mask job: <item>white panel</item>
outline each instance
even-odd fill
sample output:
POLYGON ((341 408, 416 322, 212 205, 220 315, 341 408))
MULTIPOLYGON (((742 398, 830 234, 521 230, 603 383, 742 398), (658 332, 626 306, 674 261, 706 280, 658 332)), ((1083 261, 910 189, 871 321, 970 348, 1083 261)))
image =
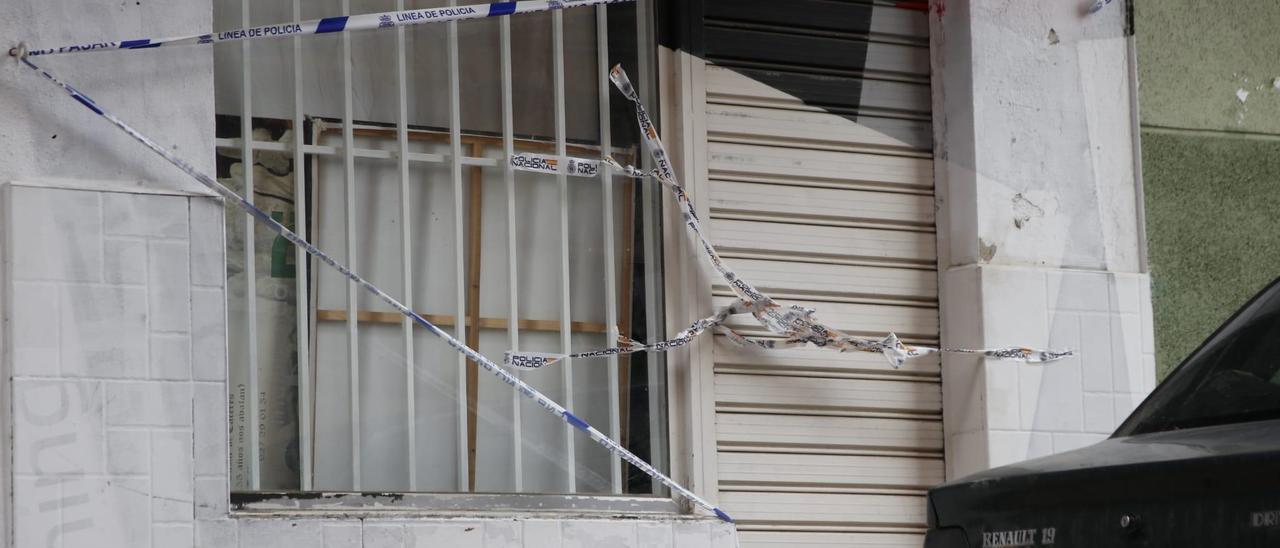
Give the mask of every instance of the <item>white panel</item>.
POLYGON ((708 144, 708 163, 710 177, 714 179, 782 183, 794 185, 823 186, 835 188, 867 188, 903 192, 932 193, 932 161, 926 158, 765 146, 713 142, 708 144))
POLYGON ((710 64, 706 64, 706 83, 707 103, 747 101, 755 103, 766 103, 770 106, 811 110, 817 107, 805 107, 799 98, 760 81, 741 74, 734 69, 710 64))
MULTIPOLYGON (((880 337, 892 330, 909 342, 935 344, 939 337, 936 242, 932 172, 927 12, 876 6, 872 18, 858 112, 830 112, 728 68, 708 65, 705 72, 706 185, 700 192, 709 207, 708 235, 738 274, 783 302, 814 308, 819 321, 854 335, 880 337)), ((713 341, 719 502, 739 521, 743 546, 920 546, 925 523, 924 489, 943 481, 940 362, 936 355, 912 361, 894 370, 880 354, 834 352, 813 347, 768 351, 735 345, 722 336, 713 341)), ((723 306, 735 298, 718 277, 711 277, 714 305, 723 306)), ((773 336, 744 314, 728 324, 746 333, 773 336)))
MULTIPOLYGON (((757 80, 744 75, 731 68, 708 64, 706 68, 707 99, 709 103, 740 104, 802 110, 820 111, 821 107, 805 105, 801 99, 757 80)), ((861 103, 857 106, 860 112, 864 109, 878 109, 928 114, 931 109, 931 98, 929 86, 922 84, 883 80, 867 80, 862 83, 861 103)))
POLYGON ((885 225, 930 230, 934 227, 934 201, 933 196, 869 191, 737 182, 712 180, 710 206, 713 217, 726 217, 729 213, 772 218, 785 221, 846 225, 885 225))
POLYGON ((825 113, 726 105, 708 105, 706 109, 708 138, 713 141, 730 141, 781 146, 819 148, 862 151, 877 150, 891 151, 897 148, 905 153, 917 148, 920 143, 912 143, 888 136, 883 133, 840 116, 825 113))
POLYGON ((889 533, 845 533, 766 531, 751 531, 738 534, 742 548, 822 548, 847 547, 874 548, 918 548, 923 544, 924 536, 919 534, 889 533))
POLYGON ((715 381, 718 410, 787 410, 812 414, 831 413, 901 413, 927 415, 940 413, 942 394, 935 383, 879 380, 815 378, 761 375, 716 374, 715 381))
POLYGON ((855 119, 857 123, 891 138, 907 143, 914 148, 921 151, 932 150, 932 129, 928 120, 900 118, 891 113, 868 112, 860 111, 855 119))
MULTIPOLYGON (((761 290, 770 291, 774 297, 788 296, 797 298, 804 295, 842 300, 915 302, 935 305, 937 298, 937 275, 935 271, 916 268, 898 268, 764 260, 741 258, 731 260, 730 265, 738 274, 761 290)), ((717 294, 728 294, 727 285, 716 283, 717 294)))
POLYGON ((717 418, 717 440, 722 447, 770 447, 786 450, 828 454, 876 451, 924 451, 940 455, 943 443, 941 422, 935 420, 793 415, 779 415, 744 413, 720 413, 717 418))
POLYGON ((898 110, 925 115, 931 112, 931 88, 926 83, 912 83, 884 80, 863 80, 860 101, 860 110, 864 107, 898 110))
POLYGON ((945 480, 942 458, 920 458, 849 455, 813 455, 778 453, 742 453, 720 451, 719 456, 719 468, 722 490, 782 490, 786 489, 805 490, 813 489, 822 490, 868 488, 877 489, 888 488, 922 490, 945 480))
POLYGON ((936 263, 936 242, 934 233, 899 231, 730 220, 712 219, 710 229, 711 240, 720 252, 742 251, 758 256, 771 253, 791 257, 810 256, 841 261, 899 262, 931 266, 936 263))
POLYGON ((741 528, 749 528, 757 523, 782 522, 795 525, 806 524, 843 528, 866 527, 918 527, 923 530, 925 523, 925 496, 839 494, 752 492, 723 492, 720 498, 722 507, 730 509, 741 528))
POLYGON ((930 69, 929 51, 927 47, 909 46, 876 42, 871 42, 867 45, 865 73, 872 74, 879 72, 888 74, 877 74, 872 77, 882 77, 890 75, 901 77, 909 77, 918 79, 922 76, 927 80, 930 69))
POLYGON ((870 29, 873 40, 881 39, 881 35, 887 35, 898 37, 913 38, 917 41, 922 41, 927 45, 929 33, 928 14, 927 9, 918 10, 894 7, 893 8, 877 6, 872 12, 872 23, 870 29))

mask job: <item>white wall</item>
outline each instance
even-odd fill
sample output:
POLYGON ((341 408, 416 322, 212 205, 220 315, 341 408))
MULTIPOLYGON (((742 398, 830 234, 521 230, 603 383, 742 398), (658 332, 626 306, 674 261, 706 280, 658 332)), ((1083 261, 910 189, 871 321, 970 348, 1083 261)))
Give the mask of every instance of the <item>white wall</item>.
MULTIPOLYGON (((737 542, 733 527, 705 518, 615 520, 512 515, 470 519, 416 518, 252 518, 229 513, 224 265, 221 202, 189 192, 196 185, 13 62, 0 62, 0 180, 3 184, 0 304, 3 316, 0 425, 12 435, 0 436, 0 446, 12 462, 0 474, 4 544, 15 546, 175 547, 398 546, 732 546, 737 542)), ((208 49, 174 48, 47 59, 42 63, 206 172, 213 170, 213 67, 208 49)), ((211 28, 210 5, 202 0, 150 4, 51 0, 0 3, 0 34, 43 46, 78 40, 199 32, 211 28)))
MULTIPOLYGON (((6 540, 15 545, 45 546, 45 537, 60 523, 64 534, 87 534, 78 525, 91 518, 105 540, 115 534, 148 534, 150 525, 106 513, 108 506, 118 502, 127 513, 150 509, 149 471, 116 469, 134 478, 107 485, 113 464, 102 457, 109 441, 149 460, 152 446, 146 417, 136 417, 118 403, 107 425, 107 396, 160 404, 177 389, 167 381, 132 385, 102 379, 149 377, 149 353, 180 354, 184 341, 183 305, 167 307, 163 318, 175 320, 174 329, 153 338, 148 316, 147 257, 153 250, 159 257, 188 253, 178 238, 156 245, 127 226, 133 212, 109 206, 98 193, 35 191, 9 191, 4 229, 6 234, 4 287, 5 333, 4 393, 14 412, 4 423, 13 430, 13 463, 3 474, 5 514, 6 540), (103 238, 108 225, 121 231, 103 238), (103 214, 112 207, 112 226, 103 214), (37 406, 23 406, 29 395, 37 406)), ((18 63, 6 58, 0 65, 0 181, 52 177, 68 178, 70 184, 93 188, 100 185, 84 179, 111 179, 128 188, 195 188, 161 160, 129 141, 18 63)), ((173 120, 209 120, 212 116, 212 56, 206 51, 148 50, 156 55, 126 57, 115 53, 44 59, 40 63, 184 154, 199 168, 212 168, 212 133, 200 124, 172 124, 173 120)), ((198 0, 149 4, 64 0, 53 2, 7 2, 0 4, 0 35, 6 36, 5 50, 22 40, 34 47, 141 36, 162 28, 175 33, 195 32, 212 24, 208 6, 198 0)), ((185 427, 158 428, 156 451, 182 450, 181 437, 191 437, 189 411, 185 427)), ((185 219, 156 236, 186 238, 185 219)), ((190 492, 190 479, 170 487, 190 492)), ((157 298, 177 296, 156 286, 157 298)), ((167 259, 159 268, 175 265, 167 259)))
POLYGON ((1149 279, 1144 270, 1139 177, 1137 173, 1128 42, 1123 33, 1124 3, 1115 3, 1090 16, 1085 2, 935 1, 931 5, 939 249, 944 346, 979 347, 1018 345, 1076 349, 1077 357, 1041 366, 947 354, 943 362, 944 419, 949 477, 1087 445, 1105 438, 1154 386, 1149 279))
MULTIPOLYGON (((13 59, 5 56, 0 64, 0 119, 4 120, 0 137, 0 181, 29 177, 59 177, 138 182, 139 186, 196 189, 199 185, 178 175, 168 164, 130 140, 117 138, 117 130, 99 121, 13 59)), ((107 53, 35 59, 42 66, 67 79, 80 90, 113 109, 116 114, 185 155, 198 169, 213 170, 213 128, 202 123, 175 124, 213 119, 212 57, 207 48, 145 49, 143 53, 107 53)), ((22 41, 33 47, 50 47, 77 43, 153 35, 159 30, 173 34, 204 32, 212 26, 208 2, 199 0, 164 2, 100 2, 92 0, 0 2, 0 35, 5 36, 4 51, 22 41)))

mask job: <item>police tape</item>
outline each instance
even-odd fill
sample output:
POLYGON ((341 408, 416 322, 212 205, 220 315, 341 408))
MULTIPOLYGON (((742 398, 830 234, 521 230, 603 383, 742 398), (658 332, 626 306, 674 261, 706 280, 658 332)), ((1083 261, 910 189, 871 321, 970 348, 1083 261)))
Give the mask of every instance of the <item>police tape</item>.
POLYGON ((290 36, 323 34, 350 31, 384 29, 424 24, 537 12, 603 4, 631 2, 636 0, 523 0, 517 1, 418 9, 342 16, 229 30, 222 32, 172 37, 79 43, 51 48, 30 48, 24 52, 11 52, 18 56, 38 56, 73 53, 122 50, 148 49, 169 45, 200 45, 249 40, 279 38, 290 36))
POLYGON ((531 153, 513 153, 509 160, 512 167, 517 170, 545 174, 560 174, 578 177, 594 177, 598 175, 604 162, 600 161, 564 156, 546 155, 531 153))
POLYGON ((607 166, 613 169, 617 175, 634 178, 646 178, 655 176, 651 173, 646 173, 633 166, 621 164, 611 157, 606 156, 603 160, 597 160, 558 155, 547 155, 532 153, 515 152, 511 155, 509 162, 514 169, 521 171, 546 174, 560 174, 577 177, 594 177, 600 174, 602 169, 607 166))
MULTIPOLYGON (((642 344, 622 336, 615 347, 576 353, 506 352, 503 362, 514 367, 537 368, 548 366, 568 358, 592 358, 648 351, 665 351, 685 346, 695 337, 713 328, 737 344, 756 346, 767 350, 808 345, 844 352, 857 351, 882 354, 893 368, 900 368, 907 360, 940 352, 939 348, 904 344, 893 332, 880 339, 851 336, 819 322, 813 309, 793 305, 784 307, 738 276, 721 258, 704 234, 693 203, 679 182, 656 128, 624 70, 618 65, 611 70, 610 78, 614 85, 633 105, 642 137, 656 167, 648 175, 632 167, 617 166, 621 170, 636 177, 651 175, 672 193, 682 211, 685 226, 698 242, 709 263, 723 278, 738 298, 737 302, 677 333, 674 338, 650 344, 642 344), (736 333, 722 325, 731 315, 749 313, 771 333, 782 336, 782 340, 753 338, 736 333)), ((946 349, 947 352, 978 354, 995 359, 1017 360, 1028 363, 1046 363, 1074 355, 1072 350, 1054 351, 1015 347, 988 349, 946 349)))
POLYGON ((623 335, 619 335, 617 346, 598 350, 566 354, 534 352, 507 352, 504 356, 504 364, 514 367, 535 369, 551 365, 568 358, 595 358, 649 351, 661 352, 684 346, 702 333, 712 328, 741 337, 722 325, 731 315, 744 312, 741 303, 735 303, 721 309, 709 317, 697 320, 687 328, 679 332, 671 339, 651 344, 640 343, 623 335))
POLYGON ((100 106, 90 98, 36 65, 24 56, 20 61, 81 104, 163 158, 198 182, 239 207, 270 229, 330 267, 433 334, 442 339, 451 347, 497 377, 517 392, 533 400, 544 410, 582 432, 607 450, 693 503, 710 511, 723 521, 732 522, 732 518, 722 510, 681 485, 555 401, 427 320, 274 219, 267 213, 172 152, 141 133, 100 106))

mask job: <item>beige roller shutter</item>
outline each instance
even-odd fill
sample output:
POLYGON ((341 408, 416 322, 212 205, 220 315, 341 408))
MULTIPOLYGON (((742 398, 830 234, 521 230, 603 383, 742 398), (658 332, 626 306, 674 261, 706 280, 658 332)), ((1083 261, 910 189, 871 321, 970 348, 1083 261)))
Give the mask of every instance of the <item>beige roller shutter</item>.
MULTIPOLYGON (((700 6, 703 35, 691 53, 705 60, 702 88, 689 112, 704 116, 705 142, 699 143, 706 176, 697 193, 709 202, 709 234, 720 252, 743 277, 780 300, 816 308, 823 322, 857 335, 880 336, 891 330, 908 342, 937 345, 939 335, 930 113, 927 13, 916 10, 850 2, 707 1, 700 6), (781 16, 781 4, 816 13, 781 16)), ((737 518, 742 546, 920 546, 925 528, 925 490, 943 480, 942 400, 938 357, 923 358, 894 371, 878 354, 843 354, 812 348, 767 352, 737 347, 718 336, 714 346, 714 415, 719 503, 737 518)), ((720 306, 734 297, 724 285, 712 286, 713 302, 720 306)), ((755 334, 766 334, 747 317, 735 326, 755 334)))

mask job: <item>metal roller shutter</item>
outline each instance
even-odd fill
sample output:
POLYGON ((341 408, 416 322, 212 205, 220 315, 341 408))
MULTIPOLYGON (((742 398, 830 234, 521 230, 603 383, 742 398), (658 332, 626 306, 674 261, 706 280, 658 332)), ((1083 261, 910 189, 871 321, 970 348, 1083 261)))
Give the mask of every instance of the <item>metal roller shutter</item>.
MULTIPOLYGON (((939 341, 927 17, 921 2, 899 4, 825 0, 705 0, 688 4, 680 48, 706 60, 702 111, 707 141, 700 143, 708 173, 699 194, 709 196, 711 240, 741 275, 777 298, 815 308, 824 322, 858 335, 881 336, 891 329, 906 341, 935 345, 939 341)), ((738 348, 717 336, 713 351, 719 501, 737 517, 743 546, 920 546, 925 525, 924 490, 943 480, 940 370, 936 355, 893 370, 878 355, 837 353, 811 348, 766 352, 738 348)), ((725 286, 712 287, 717 306, 733 298, 725 286)), ((764 331, 748 319, 736 327, 759 335, 764 331)))

